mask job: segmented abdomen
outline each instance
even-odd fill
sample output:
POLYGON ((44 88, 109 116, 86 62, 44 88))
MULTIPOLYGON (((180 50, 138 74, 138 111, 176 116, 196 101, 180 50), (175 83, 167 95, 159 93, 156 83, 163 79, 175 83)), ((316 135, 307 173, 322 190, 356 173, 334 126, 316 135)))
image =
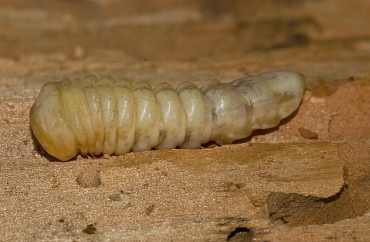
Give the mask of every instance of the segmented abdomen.
POLYGON ((249 136, 253 130, 273 127, 279 124, 280 120, 288 116, 298 108, 304 92, 304 76, 296 72, 284 71, 273 71, 254 76, 247 77, 225 84, 213 79, 206 81, 200 89, 190 82, 181 82, 176 89, 166 83, 160 83, 153 88, 146 82, 140 82, 134 85, 125 80, 115 80, 107 76, 98 79, 94 76, 88 76, 83 79, 65 79, 59 82, 49 82, 43 86, 30 112, 31 127, 36 138, 46 151, 51 155, 61 160, 69 160, 79 153, 92 155, 107 154, 121 155, 130 151, 141 151, 150 149, 195 148, 210 141, 214 141, 219 144, 226 144, 249 136))

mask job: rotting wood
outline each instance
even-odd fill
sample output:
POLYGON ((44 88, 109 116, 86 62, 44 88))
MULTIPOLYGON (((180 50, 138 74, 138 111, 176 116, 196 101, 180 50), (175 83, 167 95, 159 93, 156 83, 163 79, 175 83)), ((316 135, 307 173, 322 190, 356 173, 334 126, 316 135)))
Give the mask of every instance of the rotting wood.
MULTIPOLYGON (((52 234, 56 234, 62 238, 92 236, 111 238, 120 235, 127 239, 132 239, 138 236, 155 236, 152 238, 195 239, 226 239, 231 232, 237 228, 247 228, 253 230, 270 225, 269 217, 265 209, 265 200, 271 192, 291 193, 326 198, 334 195, 340 191, 344 184, 343 169, 344 164, 338 155, 337 145, 328 142, 300 143, 270 144, 257 143, 223 146, 210 149, 189 150, 151 151, 112 157, 109 161, 103 158, 95 160, 81 158, 76 161, 65 163, 50 162, 31 169, 2 169, 0 181, 7 185, 2 197, 8 200, 17 200, 17 202, 3 204, 2 223, 12 230, 21 230, 25 225, 39 239, 49 238, 52 234), (75 181, 83 172, 85 177, 99 175, 100 185, 89 189, 75 181), (94 234, 81 234, 91 223, 95 226, 94 234), (112 194, 121 194, 119 200, 111 200, 112 194), (19 179, 23 179, 23 184, 16 183, 19 179), (20 227, 13 222, 19 220, 20 227), (95 170, 100 172, 86 172, 95 170)), ((5 234, 0 234, 1 238, 6 238, 5 234)), ((32 238, 28 236, 24 234, 22 238, 32 238)))

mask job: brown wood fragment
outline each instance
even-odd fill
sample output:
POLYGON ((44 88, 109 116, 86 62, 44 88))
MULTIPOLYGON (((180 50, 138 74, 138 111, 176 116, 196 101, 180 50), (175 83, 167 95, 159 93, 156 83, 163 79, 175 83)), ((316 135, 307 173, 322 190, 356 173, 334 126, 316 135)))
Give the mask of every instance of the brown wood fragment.
POLYGON ((318 134, 315 132, 313 132, 308 129, 302 128, 298 128, 298 130, 301 136, 307 139, 318 139, 318 134))

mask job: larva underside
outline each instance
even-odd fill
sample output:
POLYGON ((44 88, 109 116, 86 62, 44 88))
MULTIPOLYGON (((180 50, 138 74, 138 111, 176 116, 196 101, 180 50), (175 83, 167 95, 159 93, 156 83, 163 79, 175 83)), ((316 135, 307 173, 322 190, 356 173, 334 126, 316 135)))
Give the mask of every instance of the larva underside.
POLYGON ((166 83, 160 83, 153 88, 146 82, 140 82, 133 85, 127 80, 114 80, 110 77, 105 76, 98 79, 94 76, 88 76, 83 79, 65 79, 59 82, 49 82, 44 85, 30 111, 30 122, 33 133, 44 149, 51 155, 62 161, 68 160, 74 157, 79 153, 92 155, 107 154, 121 155, 130 151, 142 151, 151 149, 196 148, 202 144, 210 141, 214 141, 219 144, 228 144, 238 139, 248 137, 253 130, 270 128, 279 124, 280 120, 288 116, 298 108, 304 92, 305 84, 303 75, 292 71, 272 71, 258 75, 241 78, 226 84, 213 79, 206 81, 200 89, 190 82, 181 82, 176 89, 166 83))

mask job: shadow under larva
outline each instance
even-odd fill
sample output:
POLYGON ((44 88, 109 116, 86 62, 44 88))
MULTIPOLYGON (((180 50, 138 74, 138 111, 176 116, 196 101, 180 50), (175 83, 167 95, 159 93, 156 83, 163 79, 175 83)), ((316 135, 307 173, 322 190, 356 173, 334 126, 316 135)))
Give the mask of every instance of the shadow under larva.
POLYGON ((91 74, 82 79, 64 80, 57 82, 48 82, 43 86, 30 111, 30 125, 34 135, 38 142, 48 154, 62 161, 69 160, 79 154, 95 156, 103 154, 110 154, 120 155, 132 151, 141 151, 153 149, 196 148, 203 144, 213 141, 219 144, 229 144, 236 140, 244 139, 257 129, 265 129, 277 126, 281 120, 289 116, 298 108, 303 96, 305 85, 305 78, 302 74, 291 71, 271 71, 257 75, 244 77, 227 83, 222 83, 215 79, 207 80, 200 89, 190 82, 181 82, 175 89, 167 83, 159 83, 153 88, 146 82, 139 82, 134 84, 126 80, 115 80, 108 76, 97 78, 91 74))

